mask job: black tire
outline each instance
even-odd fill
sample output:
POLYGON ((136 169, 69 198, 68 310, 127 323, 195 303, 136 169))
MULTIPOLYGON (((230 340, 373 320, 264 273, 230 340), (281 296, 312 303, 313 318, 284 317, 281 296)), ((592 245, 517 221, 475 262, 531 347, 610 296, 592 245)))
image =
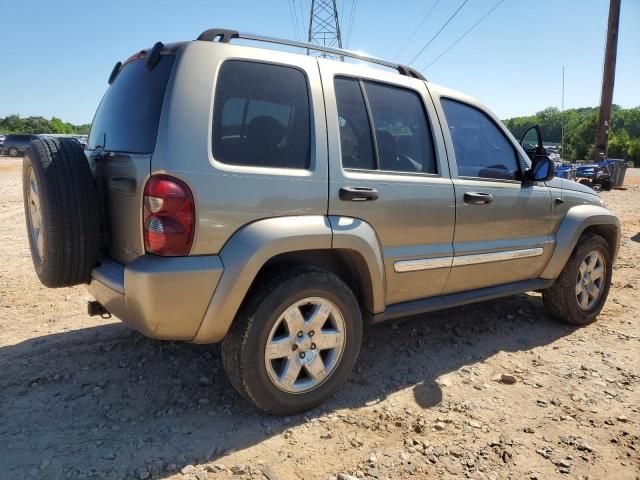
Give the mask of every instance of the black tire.
POLYGON ((347 379, 357 359, 362 339, 362 317, 358 303, 352 291, 341 279, 329 272, 311 267, 302 266, 273 271, 259 280, 259 285, 252 289, 222 344, 222 356, 224 368, 231 383, 237 391, 263 411, 279 415, 290 415, 314 408, 330 397, 347 379), (287 393, 278 388, 270 379, 265 365, 264 354, 270 331, 283 312, 292 304, 308 297, 323 297, 333 303, 339 310, 345 321, 345 344, 339 361, 328 377, 313 389, 303 393, 287 393))
POLYGON ((17 157, 19 156, 19 152, 17 148, 13 147, 11 147, 10 149, 9 147, 8 153, 10 157, 17 157))
POLYGON ((613 186, 613 182, 609 179, 605 179, 601 181, 601 190, 605 191, 609 191, 611 190, 613 186))
POLYGON ((583 179, 579 180, 579 183, 583 185, 587 186, 591 188, 593 188, 593 185, 591 181, 587 179, 583 179))
POLYGON ((33 263, 39 279, 46 287, 66 287, 88 282, 91 277, 91 271, 98 260, 100 228, 97 195, 94 181, 89 164, 78 142, 72 139, 43 138, 34 140, 26 150, 23 162, 23 194, 27 231, 33 263), (32 204, 29 191, 31 187, 30 177, 36 182, 40 223, 39 234, 43 236, 39 248, 32 226, 31 210, 32 204))
POLYGON ((543 291, 543 302, 546 309, 553 317, 563 322, 575 325, 587 325, 595 320, 606 302, 611 283, 612 267, 610 247, 604 238, 596 234, 585 233, 580 238, 562 272, 551 287, 543 291), (581 308, 576 297, 576 283, 580 266, 587 255, 595 250, 601 253, 604 259, 605 265, 604 271, 606 276, 603 282, 600 296, 593 306, 586 310, 581 308))

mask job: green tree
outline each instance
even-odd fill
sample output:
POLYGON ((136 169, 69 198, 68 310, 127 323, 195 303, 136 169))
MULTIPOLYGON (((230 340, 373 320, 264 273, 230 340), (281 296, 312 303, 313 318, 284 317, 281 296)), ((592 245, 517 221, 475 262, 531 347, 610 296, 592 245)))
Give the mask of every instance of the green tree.
POLYGON ((52 117, 50 124, 53 133, 60 134, 70 134, 74 133, 74 129, 73 125, 64 122, 60 119, 56 117, 52 117))
POLYGON ((623 129, 623 130, 617 132, 611 133, 609 137, 608 148, 608 156, 611 158, 621 158, 626 159, 628 156, 628 151, 631 140, 627 131, 623 129))

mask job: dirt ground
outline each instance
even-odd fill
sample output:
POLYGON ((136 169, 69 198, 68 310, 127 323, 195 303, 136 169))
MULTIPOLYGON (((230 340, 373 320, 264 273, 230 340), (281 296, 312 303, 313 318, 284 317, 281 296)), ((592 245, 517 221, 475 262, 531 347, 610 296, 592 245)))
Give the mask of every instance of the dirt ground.
POLYGON ((402 479, 406 478, 541 479, 553 478, 640 479, 640 242, 640 171, 628 171, 628 189, 601 194, 610 208, 622 218, 623 239, 609 300, 597 323, 577 329, 551 321, 535 293, 433 314, 404 323, 367 329, 359 363, 348 384, 328 404, 305 415, 281 418, 260 414, 234 392, 224 375, 217 347, 154 341, 141 336, 117 321, 85 316, 87 295, 83 287, 49 290, 39 284, 31 264, 24 224, 20 183, 21 161, 0 157, 0 479, 160 478, 183 479, 402 479), (515 384, 496 381, 503 374, 513 377, 515 384))

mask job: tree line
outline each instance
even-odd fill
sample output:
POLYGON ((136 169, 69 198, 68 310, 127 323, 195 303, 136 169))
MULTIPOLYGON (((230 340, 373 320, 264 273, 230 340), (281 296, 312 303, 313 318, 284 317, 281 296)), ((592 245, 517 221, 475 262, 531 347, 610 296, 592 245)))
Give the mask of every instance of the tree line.
MULTIPOLYGON (((565 134, 563 158, 568 161, 590 159, 595 145, 595 133, 599 108, 593 107, 570 109, 560 112, 558 108, 551 107, 530 116, 517 117, 504 120, 504 123, 518 140, 531 125, 539 124, 545 142, 561 144, 563 116, 565 134)), ((640 107, 626 109, 614 104, 610 125, 608 153, 608 158, 620 158, 633 161, 636 165, 640 165, 640 107)))
POLYGON ((14 114, 0 119, 0 133, 5 134, 15 133, 32 134, 88 134, 90 128, 90 124, 76 125, 63 121, 57 117, 52 117, 50 120, 40 116, 31 116, 23 118, 14 114))
MULTIPOLYGON (((590 159, 593 150, 598 112, 598 107, 570 109, 560 112, 556 107, 551 107, 530 116, 515 117, 503 121, 516 138, 520 138, 529 127, 536 124, 540 125, 543 139, 548 142, 560 144, 562 139, 562 125, 564 117, 565 136, 563 158, 568 161, 590 159)), ((640 165, 640 107, 626 109, 614 104, 610 127, 608 155, 611 158, 620 158, 633 161, 636 165, 640 165)), ((0 119, 0 133, 57 134, 89 134, 90 124, 76 125, 63 121, 57 117, 53 117, 49 120, 40 116, 21 117, 17 115, 10 115, 0 119)))

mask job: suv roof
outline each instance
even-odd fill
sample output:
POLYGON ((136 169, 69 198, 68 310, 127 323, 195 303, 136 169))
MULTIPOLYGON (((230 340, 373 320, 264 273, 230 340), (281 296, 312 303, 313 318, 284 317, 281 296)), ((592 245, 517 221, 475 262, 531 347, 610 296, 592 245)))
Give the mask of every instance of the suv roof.
POLYGON ((398 71, 400 74, 426 81, 426 78, 419 72, 411 67, 349 50, 304 42, 254 34, 227 29, 213 28, 204 31, 198 36, 196 40, 201 41, 217 41, 221 43, 230 43, 232 39, 242 39, 259 42, 295 47, 322 52, 342 57, 347 57, 387 67, 398 71))
MULTIPOLYGON (((421 73, 411 67, 379 58, 344 49, 298 41, 243 32, 220 28, 212 28, 201 33, 195 40, 230 44, 232 39, 242 39, 252 41, 292 47, 322 52, 328 54, 341 57, 347 57, 382 66, 395 70, 402 75, 421 80, 428 81, 421 73)), ((141 50, 123 62, 117 62, 113 69, 109 78, 109 85, 113 82, 123 66, 133 60, 142 56, 147 57, 148 67, 153 68, 161 52, 174 52, 187 41, 164 44, 158 41, 152 48, 141 50)))

